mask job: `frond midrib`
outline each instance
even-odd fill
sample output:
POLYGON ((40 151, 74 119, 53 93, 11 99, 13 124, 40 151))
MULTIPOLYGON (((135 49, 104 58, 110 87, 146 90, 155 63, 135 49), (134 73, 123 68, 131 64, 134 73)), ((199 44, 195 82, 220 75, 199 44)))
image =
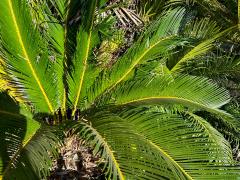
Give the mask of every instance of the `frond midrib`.
MULTIPOLYGON (((76 100, 75 100, 73 109, 72 114, 73 117, 75 113, 76 112, 78 103, 80 98, 80 96, 82 89, 84 78, 86 72, 87 66, 87 62, 89 54, 91 43, 92 34, 92 30, 94 22, 94 18, 91 18, 91 19, 88 35, 86 51, 83 58, 84 59, 83 62, 83 70, 81 74, 80 75, 80 81, 79 86, 77 92, 76 100)), ((94 0, 93 4, 91 4, 91 8, 92 8, 89 12, 89 13, 93 13, 93 17, 94 17, 94 13, 97 5, 97 1, 95 0, 94 0)))
POLYGON ((21 36, 21 34, 17 21, 16 16, 14 12, 13 7, 11 0, 8 0, 8 4, 10 9, 10 11, 16 31, 19 41, 21 47, 26 60, 33 75, 33 76, 35 79, 40 89, 42 94, 43 94, 45 100, 46 100, 48 107, 52 114, 53 112, 54 114, 54 110, 52 104, 51 104, 49 99, 39 79, 32 65, 28 54, 24 44, 23 40, 21 36))
POLYGON ((122 106, 130 104, 134 104, 140 102, 140 103, 145 101, 154 100, 174 100, 186 103, 190 103, 199 107, 205 109, 212 111, 214 110, 215 111, 219 111, 219 110, 215 108, 217 108, 223 105, 224 104, 219 105, 216 107, 208 107, 203 104, 198 103, 194 101, 187 99, 175 96, 151 96, 153 97, 148 97, 144 98, 134 99, 134 100, 122 103, 117 103, 118 105, 122 105, 122 106))
MULTIPOLYGON (((83 70, 81 75, 80 76, 80 83, 78 88, 77 95, 74 105, 73 112, 72 111, 72 116, 74 116, 78 103, 80 96, 80 95, 82 88, 84 78, 87 66, 87 61, 90 48, 91 34, 92 34, 91 31, 90 31, 87 43, 87 49, 84 59, 83 66, 83 70)), ((92 25, 91 26, 92 28, 92 25)))

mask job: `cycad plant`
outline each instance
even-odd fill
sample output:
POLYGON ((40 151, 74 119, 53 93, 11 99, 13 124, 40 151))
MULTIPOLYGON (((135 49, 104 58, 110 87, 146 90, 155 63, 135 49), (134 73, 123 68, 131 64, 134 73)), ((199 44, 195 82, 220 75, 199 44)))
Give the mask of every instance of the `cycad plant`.
POLYGON ((37 179, 46 178, 49 174, 52 158, 57 156, 58 147, 61 146, 61 132, 66 128, 79 135, 104 161, 104 171, 108 179, 237 179, 240 175, 240 171, 232 156, 232 151, 227 140, 200 115, 205 112, 215 116, 220 122, 228 125, 235 136, 239 137, 239 126, 234 117, 219 108, 228 103, 230 99, 229 93, 206 78, 171 73, 164 63, 169 55, 177 52, 179 47, 189 44, 189 39, 178 35, 186 14, 184 8, 172 9, 164 12, 115 63, 112 67, 102 69, 96 66, 94 52, 104 38, 101 32, 106 31, 106 22, 100 18, 99 14, 107 10, 104 0, 70 0, 66 2, 62 0, 54 1, 0 0, 0 27, 1 79, 5 84, 4 88, 6 92, 1 93, 0 106, 0 179, 37 179), (157 68, 150 68, 149 62, 156 59, 163 64, 157 68), (10 92, 13 99, 17 99, 18 104, 5 93, 10 92))

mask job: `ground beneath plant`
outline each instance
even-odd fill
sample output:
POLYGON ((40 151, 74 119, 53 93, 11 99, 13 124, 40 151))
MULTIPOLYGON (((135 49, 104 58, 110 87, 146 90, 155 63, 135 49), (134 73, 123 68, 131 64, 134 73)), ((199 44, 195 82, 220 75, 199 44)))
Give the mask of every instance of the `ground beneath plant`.
POLYGON ((71 136, 73 137, 66 138, 65 141, 64 146, 60 151, 60 155, 58 159, 54 160, 54 164, 51 171, 51 175, 48 178, 48 180, 79 180, 92 179, 92 180, 96 179, 100 180, 105 178, 104 174, 102 170, 98 165, 100 163, 100 159, 98 156, 94 156, 92 152, 92 149, 84 145, 84 142, 80 140, 77 136, 71 136))

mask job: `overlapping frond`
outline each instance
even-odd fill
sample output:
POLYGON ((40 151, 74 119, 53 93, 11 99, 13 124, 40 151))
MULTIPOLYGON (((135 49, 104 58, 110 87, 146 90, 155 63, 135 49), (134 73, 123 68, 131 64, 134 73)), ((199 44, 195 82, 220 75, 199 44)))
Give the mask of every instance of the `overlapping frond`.
POLYGON ((118 115, 103 111, 92 116, 88 117, 90 124, 80 123, 78 131, 83 138, 87 140, 94 148, 94 152, 99 154, 105 159, 106 167, 106 172, 111 179, 134 179, 138 178, 149 179, 157 179, 161 178, 174 179, 206 179, 229 178, 235 179, 239 176, 233 160, 229 143, 208 123, 204 119, 192 114, 188 116, 166 112, 147 112, 143 109, 139 110, 126 111, 118 115))
POLYGON ((192 76, 179 76, 175 78, 165 75, 160 75, 152 79, 147 78, 129 80, 124 83, 119 85, 116 90, 111 92, 108 96, 104 96, 100 104, 112 103, 116 105, 133 105, 167 103, 179 103, 190 107, 208 110, 214 110, 218 111, 218 108, 229 102, 230 98, 229 93, 223 88, 217 87, 219 86, 205 78, 196 77, 192 76))
MULTIPOLYGON (((1 144, 0 153, 0 179, 39 179, 48 175, 49 175, 49 167, 51 167, 52 159, 51 161, 51 156, 56 155, 56 149, 58 145, 58 140, 55 136, 48 128, 44 128, 36 121, 32 119, 32 117, 25 116, 20 114, 21 110, 19 106, 5 94, 0 94, 0 140, 1 144)), ((23 114, 29 114, 28 112, 23 114)))
POLYGON ((221 27, 218 26, 217 22, 212 20, 209 18, 199 18, 201 19, 196 19, 190 22, 184 27, 183 32, 184 36, 186 36, 192 38, 196 38, 197 40, 201 40, 205 39, 210 38, 217 34, 221 31, 221 27))
POLYGON ((57 86, 56 88, 58 103, 58 107, 65 109, 66 100, 65 87, 63 79, 64 79, 64 60, 65 46, 64 48, 65 36, 64 22, 65 14, 65 0, 61 0, 56 2, 51 0, 50 1, 50 3, 48 0, 44 0, 41 5, 37 5, 38 8, 40 8, 37 12, 37 14, 42 16, 42 18, 38 25, 40 30, 41 30, 45 40, 48 42, 49 55, 50 59, 50 65, 54 70, 54 77, 56 81, 57 86))
POLYGON ((219 118, 219 122, 224 123, 236 136, 237 140, 240 132, 240 127, 237 120, 229 114, 225 112, 220 109, 223 105, 227 104, 230 100, 230 95, 224 88, 220 88, 217 84, 205 78, 196 77, 190 76, 179 76, 175 78, 166 75, 164 76, 158 75, 160 76, 152 78, 150 75, 149 78, 136 79, 128 81, 118 86, 115 91, 111 91, 108 95, 104 95, 100 100, 95 102, 95 106, 100 106, 108 104, 116 105, 121 106, 133 106, 152 105, 154 104, 159 105, 179 104, 184 106, 190 109, 195 111, 199 111, 203 110, 212 113, 219 118))
MULTIPOLYGON (((98 17, 101 12, 108 13, 108 7, 102 9, 108 0, 0 0, 0 83, 4 82, 4 89, 14 89, 15 96, 21 96, 33 112, 51 116, 60 108, 62 109, 59 119, 63 116, 68 116, 71 110, 72 116, 81 117, 86 121, 76 122, 75 131, 94 149, 94 153, 100 155, 103 160, 105 172, 109 179, 238 179, 240 175, 240 168, 236 166, 229 143, 220 132, 236 141, 240 139, 240 127, 237 119, 219 108, 231 101, 227 91, 206 78, 191 76, 205 72, 193 68, 189 72, 189 67, 205 68, 216 69, 216 74, 220 74, 220 63, 205 61, 204 57, 215 45, 216 41, 237 28, 235 21, 225 2, 220 1, 194 0, 190 1, 176 0, 169 0, 170 4, 174 6, 181 4, 194 5, 189 8, 203 6, 204 10, 199 13, 213 14, 206 8, 208 4, 214 12, 222 12, 221 20, 213 21, 207 18, 197 19, 191 23, 187 23, 194 15, 187 15, 185 8, 180 7, 166 10, 115 63, 110 69, 106 68, 101 71, 92 63, 94 52, 102 37, 100 23, 98 17), (167 67, 169 60, 178 56, 171 67, 167 67), (176 104, 176 110, 166 110, 176 104), (227 25, 220 25, 220 21, 225 21, 227 25), (179 72, 189 74, 193 75, 180 75, 179 72), (193 65, 201 60, 201 64, 193 65), (213 120, 217 125, 215 130, 213 120)), ((59 146, 59 140, 53 133, 54 128, 50 128, 41 124, 34 120, 30 111, 26 110, 22 111, 20 107, 5 94, 0 94, 0 179, 42 179, 49 175, 49 168, 59 146)), ((222 58, 222 63, 229 71, 222 74, 232 76, 238 73, 239 67, 239 58, 233 59, 222 58)), ((103 23, 104 31, 110 28, 103 23)), ((0 92, 3 85, 0 84, 0 92)))
POLYGON ((53 113, 57 108, 56 90, 56 82, 52 72, 54 71, 49 65, 49 61, 48 51, 45 43, 37 29, 33 25, 27 1, 23 0, 11 1, 13 0, 4 0, 0 2, 1 13, 0 14, 1 18, 0 22, 1 44, 1 50, 4 56, 4 60, 6 64, 7 72, 11 79, 9 79, 18 89, 18 93, 24 95, 25 98, 33 104, 36 111, 47 112, 53 113))
POLYGON ((232 54, 225 54, 221 52, 217 52, 219 53, 211 53, 207 54, 205 57, 195 58, 197 59, 193 62, 192 62, 185 66, 183 72, 185 73, 189 73, 193 74, 197 76, 204 76, 208 77, 217 81, 219 80, 224 81, 224 79, 229 80, 236 81, 234 82, 238 83, 238 76, 240 76, 240 58, 232 54))
POLYGON ((176 37, 180 27, 183 16, 184 18, 185 11, 182 7, 177 9, 171 10, 165 13, 161 18, 157 20, 151 28, 126 52, 114 65, 110 70, 104 71, 100 74, 100 76, 96 79, 95 83, 88 92, 90 93, 88 97, 90 102, 91 102, 102 93, 114 88, 116 85, 130 77, 136 67, 141 63, 150 59, 154 59, 164 54, 173 49, 177 46, 183 45, 186 41, 183 39, 176 37))
POLYGON ((202 55, 207 55, 205 54, 214 47, 215 47, 215 44, 216 40, 222 37, 228 33, 234 30, 237 26, 235 25, 225 30, 215 34, 210 38, 208 38, 204 40, 195 46, 185 54, 184 55, 171 69, 171 72, 181 71, 181 67, 186 63, 189 61, 193 60, 193 59, 202 55))
POLYGON ((90 55, 92 47, 92 43, 93 39, 92 34, 92 30, 94 21, 95 13, 98 2, 97 0, 92 0, 94 1, 84 1, 78 2, 81 4, 80 17, 80 23, 78 32, 77 37, 77 45, 76 50, 72 63, 72 68, 68 75, 67 79, 69 90, 69 96, 70 104, 73 109, 73 116, 78 106, 78 105, 84 81, 85 75, 87 69, 88 59, 90 55))

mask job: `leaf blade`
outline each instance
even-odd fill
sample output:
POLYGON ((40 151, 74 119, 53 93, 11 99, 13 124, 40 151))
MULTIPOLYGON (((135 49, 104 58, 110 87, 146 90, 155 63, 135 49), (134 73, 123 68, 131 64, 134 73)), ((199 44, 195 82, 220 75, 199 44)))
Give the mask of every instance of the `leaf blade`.
POLYGON ((8 0, 8 4, 10 9, 12 19, 14 23, 19 41, 20 44, 22 48, 24 56, 34 77, 44 97, 47 103, 49 108, 52 113, 54 112, 53 107, 50 102, 42 85, 32 65, 28 54, 23 41, 22 38, 21 33, 19 29, 15 14, 13 8, 12 1, 10 0, 8 0))

